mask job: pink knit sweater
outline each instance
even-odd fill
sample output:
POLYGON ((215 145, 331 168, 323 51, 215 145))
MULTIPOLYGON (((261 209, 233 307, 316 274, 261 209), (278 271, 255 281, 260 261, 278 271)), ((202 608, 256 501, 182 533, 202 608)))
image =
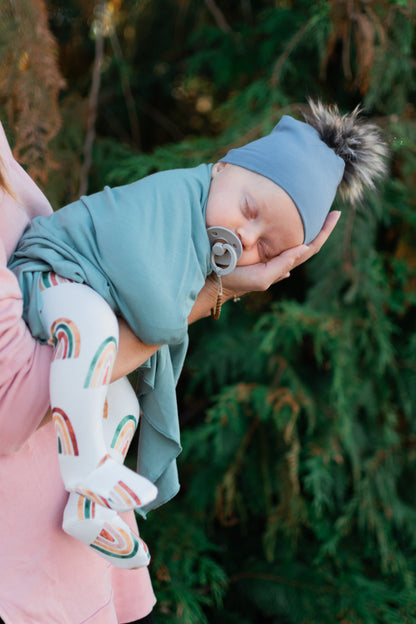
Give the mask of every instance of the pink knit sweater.
MULTIPOLYGON (((141 618, 150 613, 155 601, 147 568, 131 571, 114 568, 85 546, 65 534, 60 527, 67 494, 63 488, 58 466, 55 434, 51 423, 38 428, 48 407, 48 381, 51 349, 34 341, 21 318, 22 308, 21 295, 15 278, 7 268, 7 261, 25 227, 34 216, 49 213, 51 209, 48 201, 12 156, 3 129, 0 123, 0 154, 11 186, 16 194, 17 200, 0 190, 0 502, 0 617, 8 624, 121 624, 141 618)), ((124 517, 134 527, 135 519, 132 512, 124 517)))

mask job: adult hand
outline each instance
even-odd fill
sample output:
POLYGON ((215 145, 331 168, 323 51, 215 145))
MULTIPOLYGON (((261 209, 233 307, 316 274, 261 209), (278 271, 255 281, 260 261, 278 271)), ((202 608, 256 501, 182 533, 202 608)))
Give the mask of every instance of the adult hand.
MULTIPOLYGON (((329 214, 319 235, 308 245, 303 245, 287 250, 266 264, 260 263, 256 265, 238 267, 230 274, 223 277, 223 290, 224 300, 249 292, 266 290, 273 284, 289 276, 291 270, 308 259, 319 251, 333 230, 341 213, 336 210, 329 214)), ((120 332, 120 340, 118 353, 112 377, 113 381, 121 376, 133 371, 158 349, 158 345, 147 345, 134 335, 128 324, 120 318, 119 322, 120 332)), ((209 315, 217 300, 217 282, 215 278, 208 278, 205 285, 199 294, 188 320, 192 323, 209 315)))
POLYGON ((307 260, 319 251, 333 230, 340 216, 341 211, 332 211, 329 214, 318 236, 308 245, 301 245, 287 250, 274 258, 265 264, 261 263, 236 268, 233 272, 227 275, 222 278, 223 286, 223 299, 226 300, 239 295, 254 291, 265 291, 273 284, 288 277, 292 269, 301 264, 307 260))

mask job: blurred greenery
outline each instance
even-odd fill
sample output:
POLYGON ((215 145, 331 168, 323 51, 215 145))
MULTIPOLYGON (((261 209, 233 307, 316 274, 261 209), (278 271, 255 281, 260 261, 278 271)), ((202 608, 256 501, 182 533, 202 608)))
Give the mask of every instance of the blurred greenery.
POLYGON ((27 167, 57 207, 76 198, 84 180, 90 193, 105 186, 126 183, 154 171, 217 161, 229 148, 267 133, 285 112, 297 116, 309 95, 337 105, 345 112, 362 103, 366 115, 381 125, 391 151, 389 179, 355 211, 337 203, 343 214, 337 229, 317 256, 267 293, 247 295, 238 304, 227 303, 217 324, 207 319, 192 326, 189 355, 178 389, 184 450, 180 459, 181 493, 139 526, 153 553, 151 571, 158 600, 156 623, 209 624, 400 624, 416 622, 416 112, 416 3, 412 0, 280 0, 239 1, 141 0, 3 0, 0 16, 0 115, 27 167), (30 52, 40 20, 51 35, 35 58, 30 52), (85 170, 85 143, 93 121, 91 166, 85 170), (96 100, 90 98, 94 64, 100 79, 96 100), (40 8, 37 18, 27 8, 35 4, 40 8), (37 96, 26 105, 25 98, 35 90, 37 96), (104 44, 101 60, 98 40, 104 44), (62 122, 57 133, 56 114, 62 122))

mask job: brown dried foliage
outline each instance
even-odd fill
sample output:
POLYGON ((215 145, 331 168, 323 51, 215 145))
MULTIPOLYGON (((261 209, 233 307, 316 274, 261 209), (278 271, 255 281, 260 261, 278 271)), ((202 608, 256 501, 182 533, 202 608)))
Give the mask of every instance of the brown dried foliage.
POLYGON ((49 171, 57 165, 49 149, 49 143, 59 130, 61 120, 58 107, 58 96, 65 83, 58 66, 57 44, 49 29, 46 6, 44 0, 2 0, 0 8, 0 101, 6 113, 7 121, 15 136, 14 154, 18 161, 26 167, 29 173, 38 183, 45 184, 49 171))
POLYGON ((377 45, 384 45, 387 38, 387 28, 386 20, 392 8, 389 2, 378 2, 374 0, 331 0, 329 4, 332 29, 321 65, 321 72, 324 77, 330 59, 333 55, 337 45, 341 43, 342 55, 342 67, 344 74, 348 81, 363 94, 367 92, 371 83, 371 73, 377 51, 377 45), (356 53, 356 57, 353 71, 351 50, 353 46, 356 53))

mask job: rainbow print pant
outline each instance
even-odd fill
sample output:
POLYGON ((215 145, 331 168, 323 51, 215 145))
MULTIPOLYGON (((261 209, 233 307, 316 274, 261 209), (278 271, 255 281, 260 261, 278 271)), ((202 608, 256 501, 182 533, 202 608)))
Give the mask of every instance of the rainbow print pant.
POLYGON ((88 545, 120 567, 137 567, 138 560, 148 562, 148 554, 144 544, 125 524, 117 513, 140 507, 154 500, 157 494, 156 486, 122 464, 138 423, 139 409, 135 394, 126 378, 110 385, 111 376, 118 345, 118 325, 116 317, 106 302, 88 286, 71 282, 52 273, 45 273, 40 283, 42 303, 41 317, 54 351, 50 374, 50 396, 55 429, 60 470, 65 487, 71 493, 64 519, 64 529, 88 545))

